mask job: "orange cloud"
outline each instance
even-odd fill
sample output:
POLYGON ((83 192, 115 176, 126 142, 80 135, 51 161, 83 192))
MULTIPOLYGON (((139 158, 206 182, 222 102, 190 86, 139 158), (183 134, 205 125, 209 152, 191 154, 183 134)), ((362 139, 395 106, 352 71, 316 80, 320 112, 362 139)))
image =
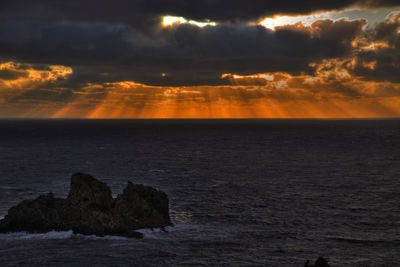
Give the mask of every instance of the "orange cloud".
POLYGON ((358 77, 352 77, 348 71, 342 67, 342 62, 333 60, 323 62, 317 66, 316 76, 302 75, 295 76, 285 73, 269 73, 243 76, 232 74, 223 74, 222 78, 229 78, 232 82, 231 86, 160 87, 145 85, 127 81, 123 82, 101 84, 90 84, 85 89, 86 93, 81 95, 77 100, 55 114, 53 117, 68 117, 72 114, 85 114, 89 118, 244 118, 248 117, 255 118, 350 118, 373 117, 400 117, 400 111, 397 107, 400 102, 400 85, 387 82, 373 82, 365 81, 358 77))
MULTIPOLYGON (((230 80, 231 85, 217 86, 189 86, 183 87, 151 86, 130 81, 106 83, 90 83, 81 88, 71 89, 57 87, 58 81, 65 79, 73 72, 71 68, 60 66, 51 66, 37 70, 32 66, 8 62, 0 65, 0 82, 2 86, 0 92, 0 115, 5 116, 69 118, 73 117, 96 118, 359 118, 400 117, 400 84, 385 81, 381 82, 368 81, 351 73, 351 67, 355 59, 328 59, 313 65, 316 73, 295 75, 279 72, 249 75, 223 74, 221 78, 230 80), (45 95, 45 97, 31 98, 30 93, 45 95)), ((374 67, 374 62, 366 63, 365 68, 374 67)))
POLYGON ((64 66, 54 65, 47 66, 47 68, 39 70, 32 67, 34 66, 27 64, 21 64, 13 62, 0 63, 0 90, 29 90, 42 84, 51 82, 55 82, 59 79, 66 79, 73 72, 72 68, 64 66), (9 74, 7 75, 1 75, 4 74, 9 74))

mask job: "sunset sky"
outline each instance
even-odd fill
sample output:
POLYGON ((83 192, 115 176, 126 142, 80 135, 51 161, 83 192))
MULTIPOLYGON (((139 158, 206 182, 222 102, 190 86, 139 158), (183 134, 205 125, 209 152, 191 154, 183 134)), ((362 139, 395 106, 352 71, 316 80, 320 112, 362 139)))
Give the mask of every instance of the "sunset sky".
POLYGON ((362 0, 308 1, 286 0, 277 1, 263 0, 199 0, 195 1, 173 0, 35 0, 3 0, 0 4, 0 117, 5 118, 267 118, 374 118, 400 117, 400 0, 362 0))

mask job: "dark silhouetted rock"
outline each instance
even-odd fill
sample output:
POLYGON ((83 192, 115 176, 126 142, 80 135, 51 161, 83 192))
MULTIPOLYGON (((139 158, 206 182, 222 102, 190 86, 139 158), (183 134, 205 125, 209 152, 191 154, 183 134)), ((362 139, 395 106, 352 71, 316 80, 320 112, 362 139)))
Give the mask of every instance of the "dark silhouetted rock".
POLYGON ((130 182, 129 181, 127 187, 123 190, 123 194, 118 195, 115 202, 114 210, 114 214, 119 223, 133 226, 135 229, 146 228, 155 228, 159 227, 161 221, 164 226, 167 226, 171 224, 169 213, 168 199, 165 193, 143 185, 135 185, 130 182))
POLYGON ((308 259, 306 263, 305 263, 304 267, 330 267, 330 266, 328 262, 329 261, 322 257, 319 257, 315 263, 313 264, 315 265, 311 265, 309 260, 308 259))
POLYGON ((165 193, 146 186, 129 183, 122 193, 116 199, 112 198, 111 191, 107 185, 86 174, 77 174, 71 176, 71 187, 67 199, 55 198, 53 194, 42 195, 32 200, 25 200, 10 209, 4 219, 0 221, 0 233, 21 231, 32 232, 64 231, 71 230, 75 233, 100 236, 113 235, 140 238, 142 234, 134 231, 143 228, 159 228, 163 229, 167 226, 172 226, 169 214, 169 201, 165 193))

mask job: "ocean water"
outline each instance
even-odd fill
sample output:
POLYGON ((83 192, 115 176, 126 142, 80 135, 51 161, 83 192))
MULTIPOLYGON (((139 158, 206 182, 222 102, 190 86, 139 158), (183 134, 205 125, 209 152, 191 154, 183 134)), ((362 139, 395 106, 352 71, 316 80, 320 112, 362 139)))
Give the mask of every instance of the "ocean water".
POLYGON ((24 265, 29 266, 279 266, 302 266, 307 259, 314 261, 320 254, 328 258, 332 266, 400 266, 400 120, 0 120, 0 217, 5 216, 9 208, 23 200, 51 191, 61 198, 68 194, 70 174, 77 172, 86 172, 107 183, 115 195, 121 192, 127 181, 149 185, 165 191, 170 199, 171 217, 176 226, 168 229, 168 234, 160 231, 143 230, 145 238, 140 240, 117 237, 102 237, 75 235, 71 232, 52 232, 45 234, 12 233, 0 235, 0 266, 24 265))

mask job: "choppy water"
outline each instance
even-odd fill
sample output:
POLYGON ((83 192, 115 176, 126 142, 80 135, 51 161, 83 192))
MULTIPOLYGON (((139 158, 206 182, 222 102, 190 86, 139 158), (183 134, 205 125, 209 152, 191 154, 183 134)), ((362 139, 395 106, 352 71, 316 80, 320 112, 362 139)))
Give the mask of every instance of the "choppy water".
POLYGON ((303 266, 306 259, 315 260, 320 254, 328 257, 333 266, 399 266, 400 258, 400 120, 327 121, 309 120, 163 120, 117 120, 113 121, 55 120, 2 120, 0 124, 0 217, 4 216, 9 208, 22 200, 52 191, 58 196, 65 197, 68 192, 70 175, 75 172, 87 172, 109 184, 115 194, 120 192, 128 180, 153 186, 165 191, 171 200, 172 220, 177 226, 169 229, 169 233, 145 231, 146 239, 135 240, 118 237, 99 237, 76 235, 68 232, 41 234, 14 233, 0 236, 0 266, 16 265, 123 266, 129 265, 152 266, 303 266))

